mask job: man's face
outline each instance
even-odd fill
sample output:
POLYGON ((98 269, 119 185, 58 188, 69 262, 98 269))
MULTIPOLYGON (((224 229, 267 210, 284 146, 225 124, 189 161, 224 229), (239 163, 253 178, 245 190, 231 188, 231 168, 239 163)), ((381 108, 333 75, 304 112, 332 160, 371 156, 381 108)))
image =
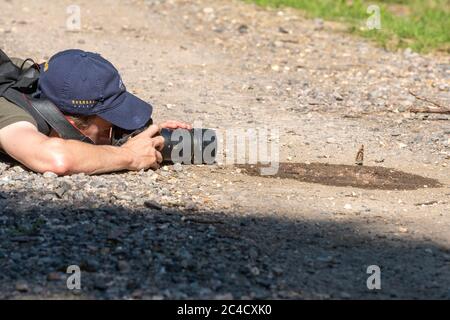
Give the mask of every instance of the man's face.
POLYGON ((95 116, 89 121, 89 125, 85 128, 80 130, 83 134, 90 138, 95 144, 103 145, 107 144, 111 144, 112 124, 109 122, 97 116, 95 116))

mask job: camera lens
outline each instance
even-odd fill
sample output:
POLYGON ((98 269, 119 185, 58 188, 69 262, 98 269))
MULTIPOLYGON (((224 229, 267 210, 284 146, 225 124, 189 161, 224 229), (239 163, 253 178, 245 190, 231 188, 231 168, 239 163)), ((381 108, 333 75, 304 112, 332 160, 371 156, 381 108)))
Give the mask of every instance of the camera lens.
POLYGON ((164 147, 161 153, 164 161, 173 163, 196 164, 211 164, 215 162, 217 143, 217 136, 215 131, 211 129, 195 128, 190 130, 182 129, 173 130, 163 128, 160 133, 165 142, 164 147))

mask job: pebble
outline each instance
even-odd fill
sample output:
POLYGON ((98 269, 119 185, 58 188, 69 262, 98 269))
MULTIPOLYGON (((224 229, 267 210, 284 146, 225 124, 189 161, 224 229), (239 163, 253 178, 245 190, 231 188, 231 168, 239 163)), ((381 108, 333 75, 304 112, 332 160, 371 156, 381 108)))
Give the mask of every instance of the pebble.
POLYGON ((99 278, 95 280, 93 288, 101 291, 105 291, 108 287, 108 286, 104 279, 100 278, 99 278))
POLYGON ((333 144, 337 142, 337 139, 335 138, 329 137, 331 138, 327 138, 326 141, 328 144, 333 144))
POLYGON ((29 287, 27 283, 22 281, 18 282, 17 282, 15 286, 15 289, 20 292, 27 292, 29 291, 29 287))
POLYGON ((275 47, 280 48, 284 46, 284 43, 280 41, 275 41, 274 44, 275 47))
POLYGON ((260 275, 260 271, 259 268, 255 267, 251 267, 250 271, 251 271, 252 274, 256 276, 260 275))
POLYGON ((121 260, 118 263, 118 270, 121 272, 128 272, 130 270, 130 266, 128 262, 121 260))
POLYGON ((399 232, 403 233, 407 233, 408 231, 408 229, 404 227, 399 227, 399 232))
POLYGON ((60 273, 56 272, 52 272, 47 275, 47 280, 50 281, 60 281, 62 277, 62 275, 60 273))
POLYGON ((134 290, 131 295, 133 299, 140 299, 142 298, 144 293, 141 289, 136 289, 138 290, 134 290))
POLYGON ((58 175, 53 172, 48 171, 43 173, 43 177, 46 178, 53 179, 58 177, 58 175))
POLYGON ((116 197, 118 200, 131 201, 135 200, 135 197, 132 196, 127 194, 117 194, 116 197))
POLYGON ((156 202, 151 200, 148 200, 144 202, 144 206, 151 209, 161 210, 162 208, 162 206, 156 202))
POLYGON ((55 194, 60 198, 62 198, 70 189, 71 191, 72 186, 68 183, 64 181, 64 182, 61 183, 59 187, 55 189, 55 194))
POLYGON ((342 96, 343 95, 341 95, 338 93, 334 93, 333 96, 335 99, 335 100, 339 101, 343 101, 344 100, 342 96))
POLYGON ((207 7, 203 9, 203 11, 205 14, 209 14, 214 13, 214 9, 210 7, 207 7))
POLYGON ((12 170, 16 173, 23 173, 26 171, 20 166, 15 166, 12 168, 10 169, 12 170))
POLYGON ((215 296, 214 297, 215 300, 233 300, 234 298, 233 294, 231 293, 222 293, 224 294, 219 294, 215 296))
POLYGON ((185 209, 188 210, 193 211, 197 211, 198 209, 198 205, 197 207, 196 203, 192 202, 189 202, 185 204, 185 209))
POLYGON ((173 166, 173 169, 176 171, 183 171, 183 165, 179 163, 175 163, 173 166))
POLYGON ((324 20, 320 18, 315 18, 314 21, 314 30, 323 30, 324 28, 324 20))
POLYGON ((248 32, 248 26, 244 24, 243 24, 239 26, 238 29, 239 33, 244 34, 248 32))
POLYGON ((284 270, 280 267, 276 267, 272 268, 272 270, 273 271, 275 275, 279 276, 283 274, 284 272, 284 270))

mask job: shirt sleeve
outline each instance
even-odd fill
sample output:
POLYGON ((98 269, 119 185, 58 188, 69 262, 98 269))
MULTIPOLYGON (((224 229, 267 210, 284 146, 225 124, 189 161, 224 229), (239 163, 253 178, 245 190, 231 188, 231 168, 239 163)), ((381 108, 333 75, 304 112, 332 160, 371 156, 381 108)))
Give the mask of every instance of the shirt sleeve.
POLYGON ((17 122, 26 121, 31 123, 37 127, 37 124, 34 118, 27 112, 4 98, 0 97, 0 129, 17 122))

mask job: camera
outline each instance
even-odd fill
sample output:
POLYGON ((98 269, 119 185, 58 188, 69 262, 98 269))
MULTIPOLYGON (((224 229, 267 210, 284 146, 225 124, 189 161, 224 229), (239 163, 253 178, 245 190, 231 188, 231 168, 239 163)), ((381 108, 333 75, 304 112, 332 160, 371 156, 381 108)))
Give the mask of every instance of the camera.
POLYGON ((175 163, 192 164, 211 164, 215 162, 217 147, 217 136, 215 130, 200 128, 195 128, 190 130, 184 129, 177 129, 173 130, 169 129, 162 129, 160 133, 164 140, 164 147, 161 153, 164 161, 175 163))
MULTIPOLYGON (((202 128, 194 128, 190 130, 184 129, 170 129, 162 128, 160 134, 164 139, 164 146, 161 152, 164 162, 188 164, 212 164, 215 162, 217 150, 217 135, 215 130, 202 128)), ((153 123, 149 122, 145 127, 134 131, 129 131, 117 128, 113 129, 112 144, 116 146, 121 146, 129 139, 144 131, 153 123)))

